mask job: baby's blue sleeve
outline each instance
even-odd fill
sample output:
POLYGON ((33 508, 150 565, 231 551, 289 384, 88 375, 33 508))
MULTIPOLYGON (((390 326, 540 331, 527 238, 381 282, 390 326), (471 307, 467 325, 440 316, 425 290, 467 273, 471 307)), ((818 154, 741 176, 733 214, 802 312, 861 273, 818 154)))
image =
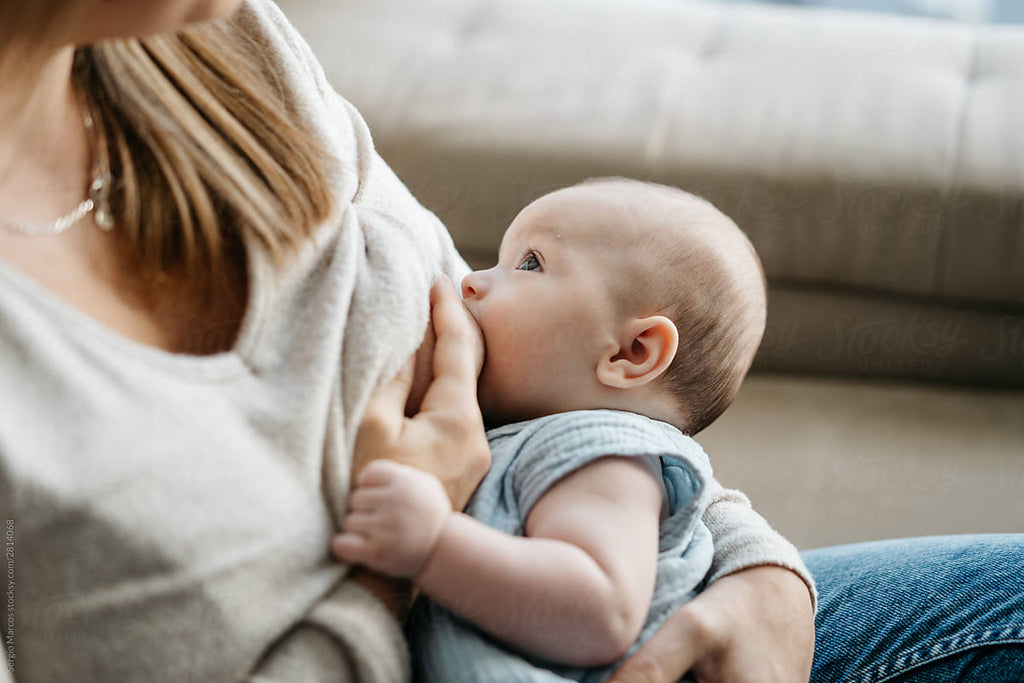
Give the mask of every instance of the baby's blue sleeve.
POLYGON ((661 462, 661 477, 668 504, 668 517, 661 524, 661 552, 678 551, 680 543, 700 516, 705 500, 706 483, 712 479, 707 457, 697 443, 671 426, 634 413, 606 410, 591 410, 563 413, 539 420, 519 448, 509 473, 511 486, 517 498, 519 513, 524 523, 534 505, 558 480, 598 459, 609 456, 658 456, 661 462))

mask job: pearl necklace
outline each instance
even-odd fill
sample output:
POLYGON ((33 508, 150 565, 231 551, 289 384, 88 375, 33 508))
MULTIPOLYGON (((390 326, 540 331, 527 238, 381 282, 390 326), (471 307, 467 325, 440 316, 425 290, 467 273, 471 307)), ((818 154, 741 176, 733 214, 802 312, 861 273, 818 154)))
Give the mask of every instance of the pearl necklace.
POLYGON ((29 236, 59 235, 95 211, 94 220, 97 226, 105 232, 112 230, 114 226, 113 216, 109 203, 109 194, 111 182, 111 176, 106 146, 101 139, 94 135, 94 120, 88 112, 84 119, 85 128, 96 141, 96 159, 91 171, 87 198, 71 211, 48 224, 41 225, 15 219, 0 217, 0 227, 29 236))

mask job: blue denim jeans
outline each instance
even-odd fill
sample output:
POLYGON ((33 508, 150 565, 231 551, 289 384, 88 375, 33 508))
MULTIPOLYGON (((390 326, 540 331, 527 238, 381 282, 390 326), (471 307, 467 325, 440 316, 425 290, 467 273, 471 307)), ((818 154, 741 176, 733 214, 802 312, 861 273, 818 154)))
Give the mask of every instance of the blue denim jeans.
POLYGON ((941 536, 863 543, 807 551, 802 554, 820 589, 812 683, 927 683, 959 681, 977 683, 1024 683, 1024 534, 941 536))

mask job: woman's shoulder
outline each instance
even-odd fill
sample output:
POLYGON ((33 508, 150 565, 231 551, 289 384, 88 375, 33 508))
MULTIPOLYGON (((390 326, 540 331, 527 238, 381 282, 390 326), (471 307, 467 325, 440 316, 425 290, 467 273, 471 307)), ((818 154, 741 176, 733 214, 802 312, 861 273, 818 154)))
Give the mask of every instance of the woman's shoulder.
POLYGON ((264 69, 282 93, 293 113, 320 141, 322 150, 333 160, 331 185, 341 211, 338 220, 329 221, 323 232, 325 240, 336 239, 344 228, 340 215, 353 212, 359 215, 348 224, 360 228, 368 237, 384 243, 383 255, 391 261, 401 262, 403 256, 425 263, 432 276, 441 270, 459 282, 469 269, 458 254, 446 229, 434 214, 422 207, 375 150, 369 127, 356 108, 335 91, 314 52, 276 4, 270 0, 246 0, 231 20, 242 40, 255 44, 264 69), (403 250, 403 242, 411 248, 403 250))
POLYGON ((289 73, 300 81, 307 81, 325 95, 330 89, 325 75, 311 48, 292 25, 279 7, 270 0, 245 0, 232 18, 233 25, 240 30, 247 39, 259 42, 261 46, 269 51, 265 53, 269 64, 282 70, 285 74, 289 73))
POLYGON ((270 0, 246 0, 229 21, 239 39, 256 48, 247 51, 258 56, 258 66, 277 89, 293 114, 321 142, 321 149, 334 159, 337 182, 335 190, 343 201, 351 200, 359 189, 363 176, 369 172, 373 155, 373 144, 367 124, 357 110, 334 90, 313 50, 276 4, 270 0))

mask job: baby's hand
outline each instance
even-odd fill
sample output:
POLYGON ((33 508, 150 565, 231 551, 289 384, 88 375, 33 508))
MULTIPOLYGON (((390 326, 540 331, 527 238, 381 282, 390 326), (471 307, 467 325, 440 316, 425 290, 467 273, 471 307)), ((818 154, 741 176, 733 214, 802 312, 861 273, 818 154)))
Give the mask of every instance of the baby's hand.
POLYGON ((426 563, 440 536, 445 523, 452 510, 449 499, 440 481, 432 474, 391 460, 379 459, 371 462, 360 472, 348 501, 348 512, 343 522, 343 532, 332 541, 332 550, 342 561, 360 564, 391 577, 414 579, 426 563))

